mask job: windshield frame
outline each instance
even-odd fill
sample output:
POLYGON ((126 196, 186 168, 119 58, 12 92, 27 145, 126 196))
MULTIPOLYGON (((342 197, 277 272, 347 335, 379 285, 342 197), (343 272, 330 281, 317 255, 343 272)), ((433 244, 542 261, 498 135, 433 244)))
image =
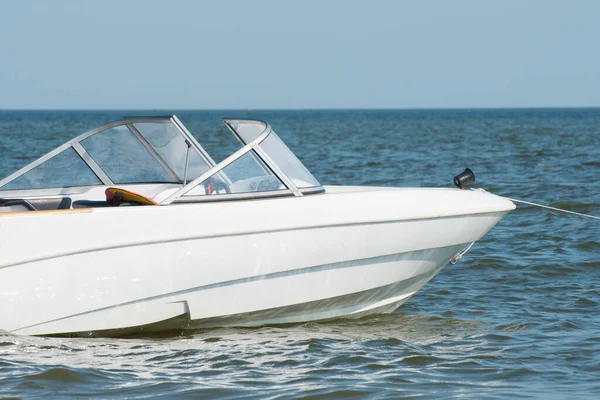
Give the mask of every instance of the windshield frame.
MULTIPOLYGON (((122 126, 126 127, 146 148, 161 167, 177 178, 170 184, 183 185, 176 191, 159 203, 161 205, 194 202, 287 196, 295 196, 300 197, 307 194, 323 193, 325 190, 317 180, 318 186, 298 187, 293 180, 275 161, 261 145, 271 134, 285 146, 285 144, 265 121, 253 119, 224 118, 223 122, 241 143, 242 147, 217 164, 207 152, 175 115, 170 116, 151 116, 129 117, 114 121, 88 131, 63 144, 0 181, 0 193, 11 196, 17 193, 24 196, 63 193, 90 186, 74 186, 8 189, 3 189, 7 184, 18 178, 69 148, 73 149, 104 186, 127 185, 141 185, 165 182, 114 182, 82 144, 83 141, 103 131, 122 126), (262 192, 231 193, 217 196, 203 195, 185 195, 211 176, 218 176, 225 180, 229 180, 223 169, 250 152, 275 176, 281 181, 283 188, 276 191, 262 192), (134 124, 153 123, 170 124, 185 141, 189 149, 195 151, 209 169, 191 181, 185 182, 181 181, 165 159, 161 157, 134 124), (253 140, 247 143, 232 125, 237 124, 260 124, 263 128, 259 134, 252 134, 253 140)), ((306 168, 298 159, 300 166, 306 168)))
POLYGON ((167 205, 173 203, 183 203, 204 201, 229 200, 244 198, 256 198, 286 196, 293 195, 297 197, 301 197, 306 194, 323 193, 325 190, 319 182, 319 185, 300 189, 293 181, 265 151, 260 145, 263 142, 274 132, 269 124, 265 121, 254 119, 244 119, 224 118, 223 121, 229 129, 244 146, 229 156, 218 164, 159 203, 162 205, 167 205), (267 192, 265 193, 255 192, 214 196, 198 195, 186 196, 187 193, 212 176, 217 174, 225 168, 243 156, 252 151, 266 165, 283 184, 287 188, 274 192, 267 192), (261 123, 264 127, 263 131, 259 134, 251 141, 247 143, 233 127, 232 122, 261 123))
POLYGON ((106 130, 122 126, 127 128, 146 149, 157 163, 172 177, 173 181, 167 183, 182 184, 179 178, 169 165, 155 150, 135 126, 135 124, 152 123, 171 125, 175 130, 197 154, 207 165, 209 169, 217 165, 206 151, 184 127, 177 117, 173 116, 156 116, 126 117, 120 120, 114 121, 88 131, 74 138, 6 177, 0 181, 0 192, 45 191, 75 187, 83 187, 79 185, 71 186, 52 186, 35 188, 2 189, 6 185, 68 149, 72 148, 104 186, 156 183, 166 183, 164 182, 114 182, 92 156, 88 152, 81 143, 87 139, 106 130))

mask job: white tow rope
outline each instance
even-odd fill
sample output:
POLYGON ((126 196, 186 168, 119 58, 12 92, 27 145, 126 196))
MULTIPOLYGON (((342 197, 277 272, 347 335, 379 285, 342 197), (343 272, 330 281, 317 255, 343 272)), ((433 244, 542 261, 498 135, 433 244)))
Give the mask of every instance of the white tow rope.
MULTIPOLYGON (((501 196, 502 197, 513 202, 520 203, 551 210, 566 213, 584 217, 593 219, 600 220, 600 217, 582 213, 580 213, 564 209, 549 206, 545 205, 522 200, 501 196)), ((464 256, 466 252, 470 250, 474 243, 473 242, 463 250, 454 256, 450 261, 451 264, 455 264, 464 256)), ((475 191, 486 192, 486 190, 481 188, 472 188, 469 190, 475 191)))
POLYGON ((552 210, 571 214, 589 218, 600 220, 600 217, 595 216, 587 214, 581 213, 576 212, 568 210, 534 203, 522 200, 514 199, 506 197, 505 198, 514 202, 526 204, 542 208, 544 208, 552 210))
MULTIPOLYGON (((509 200, 514 202, 519 203, 530 205, 538 207, 566 213, 580 216, 593 219, 600 220, 600 217, 582 213, 580 213, 564 209, 549 206, 535 203, 527 201, 501 196, 509 200)), ((480 188, 476 189, 470 189, 476 191, 480 191, 487 192, 483 189, 480 188)))

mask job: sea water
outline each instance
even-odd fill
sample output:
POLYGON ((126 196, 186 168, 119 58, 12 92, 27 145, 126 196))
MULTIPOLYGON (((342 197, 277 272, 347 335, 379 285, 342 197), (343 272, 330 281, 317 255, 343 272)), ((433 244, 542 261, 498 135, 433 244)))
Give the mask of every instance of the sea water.
MULTIPOLYGON (((77 339, 16 336, 0 332, 0 397, 41 398, 392 398, 414 397, 519 398, 600 398, 600 221, 557 213, 529 206, 519 206, 469 251, 457 264, 448 266, 395 313, 353 320, 241 329, 212 329, 124 339, 77 339)), ((265 119, 323 184, 452 187, 452 177, 468 167, 476 173, 476 186, 497 194, 600 216, 600 109, 509 109, 505 110, 385 110, 217 111, 0 111, 0 176, 5 176, 83 131, 127 115, 176 114, 218 160, 227 156, 229 141, 219 137, 227 134, 219 118, 226 117, 265 119)))

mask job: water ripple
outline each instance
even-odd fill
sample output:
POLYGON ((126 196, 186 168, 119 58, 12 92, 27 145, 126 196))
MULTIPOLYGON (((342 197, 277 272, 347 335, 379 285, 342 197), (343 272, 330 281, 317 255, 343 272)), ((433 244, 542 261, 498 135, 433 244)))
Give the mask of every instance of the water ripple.
MULTIPOLYGON (((214 329, 117 339, 80 339, 23 337, 0 332, 0 397, 47 398, 275 398, 478 398, 599 398, 600 390, 600 223, 527 206, 520 206, 473 247, 458 264, 447 267, 396 313, 359 319, 251 329, 214 329)), ((502 195, 593 214, 600 215, 600 182, 597 178, 600 155, 600 109, 573 110, 498 110, 246 111, 226 112, 240 117, 266 119, 322 182, 330 184, 358 184, 451 187, 453 176, 468 166, 476 172, 477 185, 502 195)), ((0 175, 8 174, 82 131, 123 116, 123 112, 22 112, 0 111, 0 175)), ((177 111, 179 118, 200 137, 217 160, 223 159, 235 144, 207 133, 225 130, 217 124, 223 111, 177 111)))

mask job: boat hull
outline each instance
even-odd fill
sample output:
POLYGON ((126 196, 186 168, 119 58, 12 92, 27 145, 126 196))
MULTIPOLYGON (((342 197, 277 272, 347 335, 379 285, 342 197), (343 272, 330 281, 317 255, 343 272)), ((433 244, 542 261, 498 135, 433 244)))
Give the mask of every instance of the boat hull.
POLYGON ((152 207, 133 207, 107 210, 87 209, 82 212, 6 215, 0 217, 0 328, 18 334, 43 335, 81 334, 120 335, 138 331, 293 323, 394 311, 440 271, 453 257, 492 228, 515 205, 496 196, 453 190, 361 190, 349 188, 329 188, 327 194, 295 198, 152 207), (440 203, 440 196, 445 206, 431 207, 429 203, 440 203))

